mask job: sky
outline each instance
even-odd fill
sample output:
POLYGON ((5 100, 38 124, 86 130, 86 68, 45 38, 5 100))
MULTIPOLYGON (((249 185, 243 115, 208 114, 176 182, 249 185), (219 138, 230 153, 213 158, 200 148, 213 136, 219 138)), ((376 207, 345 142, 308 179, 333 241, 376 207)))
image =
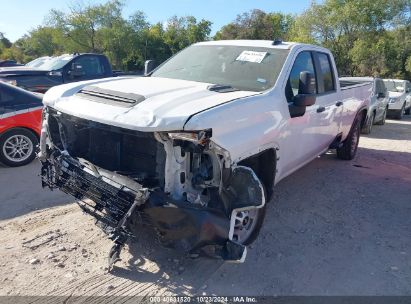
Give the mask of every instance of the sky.
MULTIPOLYGON (((296 14, 300 13, 309 7, 312 0, 295 0, 291 1, 277 0, 125 0, 124 17, 127 17, 137 10, 144 11, 150 23, 164 22, 173 15, 182 16, 192 15, 198 19, 204 18, 213 22, 212 29, 212 35, 224 25, 234 20, 237 15, 255 8, 268 12, 278 12, 296 14)), ((89 0, 87 1, 75 0, 0 0, 0 32, 3 32, 7 38, 13 42, 24 35, 24 34, 42 24, 50 9, 57 9, 68 12, 70 5, 79 2, 94 3, 103 3, 107 1, 103 0, 89 0)))

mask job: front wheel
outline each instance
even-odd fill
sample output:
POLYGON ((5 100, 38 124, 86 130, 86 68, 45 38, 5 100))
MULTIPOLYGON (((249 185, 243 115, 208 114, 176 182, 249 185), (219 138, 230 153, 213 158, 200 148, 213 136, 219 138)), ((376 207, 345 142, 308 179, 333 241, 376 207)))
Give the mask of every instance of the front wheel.
POLYGON ((361 125, 361 121, 360 117, 357 117, 354 121, 351 129, 349 134, 343 144, 340 148, 337 148, 337 157, 343 160, 351 160, 355 157, 358 147, 359 142, 361 125))
POLYGON ((12 167, 22 166, 27 164, 31 162, 35 157, 35 148, 38 143, 37 137, 30 131, 26 129, 20 128, 16 128, 6 132, 1 136, 0 143, 0 161, 6 165, 12 167))
POLYGON ((405 110, 405 104, 404 104, 401 109, 401 110, 398 111, 396 115, 396 119, 401 120, 403 117, 405 110))
POLYGON ((376 123, 379 125, 385 125, 387 114, 387 109, 385 109, 383 114, 381 120, 376 123))
POLYGON ((375 113, 373 112, 369 118, 365 127, 362 129, 362 133, 366 134, 370 134, 374 123, 375 117, 375 113))
POLYGON ((411 113, 411 106, 407 109, 406 109, 404 113, 406 114, 404 115, 410 115, 411 113))
POLYGON ((252 243, 257 237, 261 228, 265 216, 266 206, 265 204, 262 208, 255 208, 250 210, 242 211, 237 212, 233 215, 235 219, 235 223, 233 237, 233 241, 237 242, 244 245, 248 245, 252 243))

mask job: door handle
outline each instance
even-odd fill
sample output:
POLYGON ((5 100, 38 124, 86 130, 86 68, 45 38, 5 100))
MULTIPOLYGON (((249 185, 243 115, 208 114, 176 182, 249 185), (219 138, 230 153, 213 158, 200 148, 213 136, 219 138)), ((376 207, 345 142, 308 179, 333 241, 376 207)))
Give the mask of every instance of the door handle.
POLYGON ((336 104, 337 108, 338 107, 343 105, 343 102, 342 101, 338 101, 336 104))
POLYGON ((317 108, 317 113, 319 113, 324 112, 326 108, 322 106, 321 106, 317 108))

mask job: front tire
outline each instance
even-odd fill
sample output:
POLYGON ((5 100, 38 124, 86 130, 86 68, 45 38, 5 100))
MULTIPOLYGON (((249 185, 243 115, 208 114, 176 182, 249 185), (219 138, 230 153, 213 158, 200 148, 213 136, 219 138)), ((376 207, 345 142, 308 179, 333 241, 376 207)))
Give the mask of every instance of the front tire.
POLYGON ((407 109, 406 109, 404 113, 406 114, 404 115, 410 115, 411 113, 411 106, 407 109))
POLYGON ((398 111, 396 115, 396 119, 401 120, 403 117, 405 110, 405 104, 404 104, 401 109, 401 110, 398 111))
POLYGON ((233 241, 237 242, 243 245, 248 245, 254 242, 258 235, 260 231, 265 217, 266 209, 266 203, 263 207, 259 208, 251 209, 252 210, 242 211, 238 212, 234 215, 236 219, 236 223, 233 236, 233 241))
POLYGON ((337 156, 339 159, 346 160, 351 160, 355 157, 358 147, 360 135, 361 127, 361 120, 359 116, 357 116, 357 117, 354 121, 351 129, 349 134, 343 144, 341 148, 337 148, 337 156))
POLYGON ((369 118, 367 122, 367 125, 362 129, 362 133, 365 134, 370 134, 374 123, 375 117, 375 113, 373 112, 369 118))
POLYGON ((387 107, 384 111, 383 115, 381 120, 376 123, 376 124, 381 125, 385 125, 387 114, 387 110, 388 112, 387 107))
POLYGON ((0 141, 0 161, 4 164, 11 167, 16 167, 25 165, 31 162, 35 157, 35 148, 38 144, 38 140, 36 136, 30 131, 26 129, 20 128, 15 128, 6 132, 1 136, 0 141))

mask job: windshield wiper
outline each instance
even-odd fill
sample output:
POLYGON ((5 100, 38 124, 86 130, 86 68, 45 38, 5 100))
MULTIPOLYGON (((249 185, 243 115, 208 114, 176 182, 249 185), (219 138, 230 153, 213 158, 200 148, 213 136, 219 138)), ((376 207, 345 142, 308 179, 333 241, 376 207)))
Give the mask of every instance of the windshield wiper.
POLYGON ((240 90, 229 85, 215 84, 207 87, 207 88, 209 91, 213 91, 221 93, 224 93, 238 91, 240 90))

